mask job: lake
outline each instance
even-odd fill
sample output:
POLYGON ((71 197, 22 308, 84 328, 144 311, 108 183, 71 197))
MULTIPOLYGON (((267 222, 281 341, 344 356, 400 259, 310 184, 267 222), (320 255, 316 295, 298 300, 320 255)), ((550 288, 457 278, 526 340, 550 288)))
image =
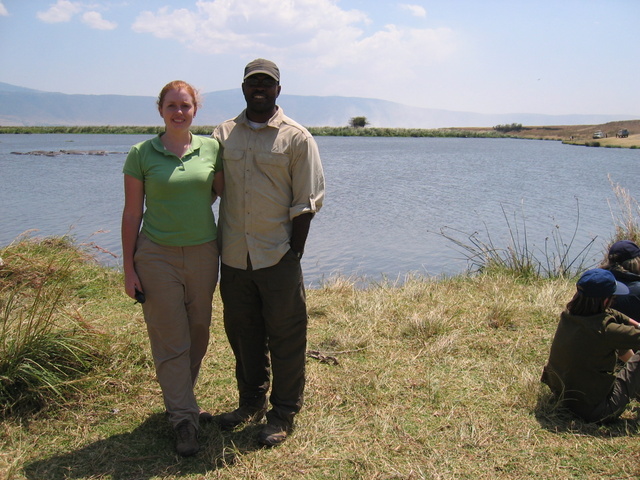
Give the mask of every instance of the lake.
MULTIPOLYGON (((490 239, 497 247, 508 247, 511 233, 519 233, 520 241, 544 259, 543 249, 557 238, 567 245, 576 234, 570 251, 575 255, 595 238, 589 257, 592 264, 600 261, 604 247, 614 234, 614 216, 620 212, 611 182, 621 185, 636 199, 640 177, 640 150, 577 147, 553 141, 498 139, 317 137, 326 177, 327 189, 325 205, 313 221, 303 262, 306 284, 315 286, 337 274, 357 279, 402 281, 408 274, 434 275, 462 273, 468 266, 463 250, 439 233, 444 229, 467 245, 466 235, 476 232, 483 241, 490 239)), ((0 245, 7 245, 25 232, 32 236, 73 235, 78 243, 90 243, 100 261, 111 266, 121 265, 120 220, 123 204, 122 164, 131 145, 150 137, 146 135, 2 134, 0 138, 0 217, 0 245), (38 150, 110 151, 106 156, 71 154, 53 156, 15 155, 38 150)))

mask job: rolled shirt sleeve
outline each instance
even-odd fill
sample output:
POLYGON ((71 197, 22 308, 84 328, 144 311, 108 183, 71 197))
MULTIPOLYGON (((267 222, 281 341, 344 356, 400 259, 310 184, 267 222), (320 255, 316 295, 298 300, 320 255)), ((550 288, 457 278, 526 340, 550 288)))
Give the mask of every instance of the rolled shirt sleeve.
POLYGON ((293 201, 290 210, 290 219, 305 213, 317 213, 321 208, 323 204, 325 188, 324 181, 324 176, 317 144, 311 135, 309 134, 298 138, 293 149, 292 176, 292 181, 293 201))

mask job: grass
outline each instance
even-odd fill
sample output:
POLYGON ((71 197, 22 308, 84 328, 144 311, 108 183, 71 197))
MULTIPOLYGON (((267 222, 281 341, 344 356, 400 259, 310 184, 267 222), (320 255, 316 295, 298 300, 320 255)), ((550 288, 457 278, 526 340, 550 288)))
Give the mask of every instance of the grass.
MULTIPOLYGON (((592 238, 584 245, 577 245, 577 234, 580 218, 579 204, 576 199, 577 220, 573 232, 567 241, 558 224, 546 239, 543 248, 529 244, 524 210, 519 213, 508 214, 503 205, 502 212, 509 234, 508 244, 504 246, 495 243, 487 226, 483 233, 477 231, 470 233, 448 227, 442 228, 439 234, 456 245, 466 260, 470 271, 491 272, 506 272, 524 278, 536 278, 540 277, 551 278, 562 277, 571 278, 589 267, 587 264, 589 253, 597 237, 592 238)), ((633 200, 623 188, 612 184, 619 202, 627 202, 626 207, 630 207, 633 200)), ((621 235, 633 230, 635 223, 631 220, 616 226, 617 233, 621 235)), ((618 223, 628 217, 620 216, 618 223)), ((627 208, 624 213, 633 212, 627 208)))
MULTIPOLYGON (((275 479, 615 479, 640 477, 640 455, 633 445, 640 434, 639 404, 635 400, 618 421, 604 426, 585 424, 557 407, 540 377, 560 312, 574 292, 574 280, 568 275, 524 275, 516 268, 485 268, 476 273, 445 278, 407 277, 401 282, 363 285, 359 278, 332 278, 319 288, 308 290, 309 326, 306 399, 291 438, 280 447, 265 450, 256 444, 257 425, 233 432, 221 432, 215 423, 201 426, 201 453, 185 460, 174 453, 174 436, 164 416, 160 390, 156 383, 141 308, 123 294, 121 273, 96 264, 68 239, 23 239, 1 250, 0 298, 12 321, 5 320, 3 343, 19 332, 6 335, 16 319, 40 319, 51 332, 68 332, 61 338, 80 337, 83 351, 91 352, 89 368, 72 370, 68 380, 59 382, 59 393, 49 388, 35 389, 37 402, 5 408, 0 416, 0 478, 28 480, 275 479), (39 314, 20 316, 18 305, 39 305, 39 314)), ((215 414, 235 408, 236 396, 232 355, 222 328, 222 305, 216 292, 210 347, 197 389, 200 405, 215 414)), ((630 207, 617 218, 616 235, 627 235, 625 228, 637 226, 637 205, 625 190, 617 189, 618 201, 630 207)), ((525 239, 517 241, 519 255, 527 251, 525 239)))
POLYGON ((4 255, 4 267, 0 272, 0 414, 15 413, 42 408, 45 404, 55 402, 66 402, 68 393, 77 391, 80 380, 100 363, 100 335, 86 323, 78 312, 70 312, 65 307, 65 296, 74 293, 69 290, 79 279, 74 277, 72 263, 87 259, 68 239, 47 239, 41 243, 21 242, 4 255), (47 251, 56 252, 56 256, 40 256, 39 252, 47 251))
MULTIPOLYGON (((215 424, 204 425, 201 434, 202 452, 193 458, 181 459, 174 453, 172 433, 164 417, 160 392, 155 380, 140 307, 122 294, 120 274, 79 258, 65 272, 65 294, 58 299, 60 309, 81 313, 83 321, 107 335, 106 356, 65 401, 42 405, 40 410, 4 415, 1 422, 0 473, 11 479, 298 479, 541 478, 631 478, 640 475, 637 452, 628 446, 640 425, 634 411, 628 411, 619 422, 603 427, 584 424, 555 409, 539 379, 559 312, 574 290, 570 279, 527 279, 502 272, 436 279, 409 277, 400 285, 380 284, 358 289, 356 279, 335 278, 308 293, 310 320, 309 349, 320 354, 309 357, 306 403, 291 439, 276 449, 258 449, 255 425, 236 432, 221 432, 215 424)), ((232 355, 222 332, 220 299, 216 293, 211 345, 197 390, 201 405, 216 414, 235 407, 232 355)), ((33 272, 23 264, 18 270, 23 281, 38 281, 40 268, 62 253, 59 245, 48 241, 41 243, 27 240, 3 250, 4 272, 28 252, 33 272)))
POLYGON ((629 191, 612 181, 609 175, 609 180, 616 199, 616 205, 610 205, 612 219, 614 224, 615 232, 613 240, 615 241, 627 239, 634 241, 636 244, 640 244, 640 223, 636 220, 640 218, 640 205, 630 193, 629 191))
MULTIPOLYGON (((491 129, 479 131, 473 131, 473 129, 432 129, 410 128, 383 128, 373 127, 365 128, 341 127, 309 127, 310 132, 315 136, 349 136, 372 137, 461 137, 500 138, 507 137, 491 129)), ((5 126, 0 126, 0 134, 103 134, 143 134, 154 135, 164 131, 164 126, 35 126, 29 127, 17 126, 13 127, 5 126)), ((202 135, 210 135, 215 126, 200 126, 196 125, 191 128, 192 133, 202 135)))
MULTIPOLYGON (((373 137, 442 137, 465 138, 513 138, 561 141, 565 144, 595 147, 640 149, 640 120, 624 120, 596 125, 526 126, 517 131, 502 133, 496 131, 494 127, 436 128, 438 129, 368 127, 364 128, 318 126, 308 127, 313 136, 350 136, 373 137), (598 130, 605 132, 607 137, 594 142, 591 135, 598 130), (629 129, 630 135, 626 138, 616 138, 616 132, 623 128, 629 129)), ((163 131, 164 127, 157 125, 150 126, 0 126, 0 134, 129 134, 154 135, 163 131)), ((215 126, 197 125, 192 127, 192 132, 201 135, 210 135, 215 126)))

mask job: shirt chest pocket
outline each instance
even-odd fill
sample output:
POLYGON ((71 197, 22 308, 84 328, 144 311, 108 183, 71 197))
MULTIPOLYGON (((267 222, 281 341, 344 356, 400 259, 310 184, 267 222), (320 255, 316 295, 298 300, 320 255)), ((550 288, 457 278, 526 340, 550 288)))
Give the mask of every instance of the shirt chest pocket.
POLYGON ((287 168, 289 163, 289 158, 287 155, 279 153, 267 152, 269 153, 258 153, 256 156, 256 163, 260 166, 266 168, 278 167, 281 168, 287 168))
POLYGON ((225 149, 223 152, 223 160, 231 162, 235 162, 239 161, 243 159, 245 154, 244 150, 238 149, 225 149))

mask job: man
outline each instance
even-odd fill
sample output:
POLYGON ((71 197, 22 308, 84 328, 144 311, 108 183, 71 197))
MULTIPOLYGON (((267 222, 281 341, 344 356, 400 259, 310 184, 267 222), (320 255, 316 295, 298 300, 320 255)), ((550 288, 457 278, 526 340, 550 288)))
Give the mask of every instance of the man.
POLYGON ((300 263, 312 218, 322 205, 324 196, 324 175, 316 142, 305 128, 286 116, 276 102, 281 90, 279 69, 272 61, 257 59, 246 65, 242 87, 247 108, 237 117, 220 124, 212 134, 222 144, 225 185, 221 200, 219 225, 222 235, 222 250, 220 291, 224 306, 224 320, 225 330, 236 359, 236 376, 239 392, 239 408, 219 417, 221 428, 229 430, 249 421, 259 422, 266 414, 267 422, 257 438, 262 445, 273 446, 282 443, 293 428, 294 417, 302 407, 305 378, 307 315, 304 285, 300 263), (271 409, 267 412, 267 394, 271 385, 271 409))

